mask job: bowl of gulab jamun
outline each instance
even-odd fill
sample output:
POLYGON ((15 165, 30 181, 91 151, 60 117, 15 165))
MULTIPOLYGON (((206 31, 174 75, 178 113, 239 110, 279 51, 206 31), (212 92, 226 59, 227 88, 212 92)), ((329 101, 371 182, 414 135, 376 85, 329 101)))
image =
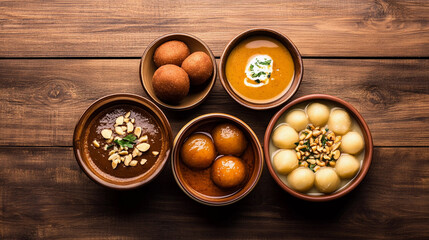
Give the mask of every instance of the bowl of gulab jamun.
POLYGON ((217 73, 216 61, 214 56, 207 44, 200 39, 192 35, 184 33, 172 33, 160 37, 154 40, 146 49, 141 59, 140 70, 141 83, 147 93, 157 104, 168 109, 177 110, 186 110, 196 107, 204 101, 213 87, 216 79, 217 73))
POLYGON ((336 199, 345 195, 358 186, 368 172, 371 163, 373 151, 373 142, 370 130, 361 114, 349 103, 337 97, 321 94, 313 94, 298 98, 285 106, 273 116, 265 133, 264 142, 264 148, 265 159, 270 173, 279 186, 294 196, 309 201, 326 201, 336 199))
POLYGON ((206 205, 215 206, 221 206, 231 204, 238 201, 251 192, 258 182, 262 172, 263 166, 263 150, 257 137, 250 127, 241 120, 231 115, 220 113, 211 113, 196 118, 187 123, 179 132, 174 140, 171 161, 173 174, 178 185, 189 197, 198 202, 206 205))

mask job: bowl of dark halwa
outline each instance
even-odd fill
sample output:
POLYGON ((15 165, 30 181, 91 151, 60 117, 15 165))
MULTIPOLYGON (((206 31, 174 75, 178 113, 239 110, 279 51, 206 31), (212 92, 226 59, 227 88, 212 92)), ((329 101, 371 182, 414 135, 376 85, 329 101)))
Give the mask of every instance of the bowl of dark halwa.
POLYGON ((373 144, 371 133, 365 121, 358 111, 348 102, 333 96, 321 94, 314 94, 298 98, 286 105, 273 116, 266 130, 264 141, 264 150, 266 163, 270 173, 279 186, 294 196, 308 201, 326 201, 335 199, 345 195, 351 191, 363 180, 369 169, 372 160, 373 144))
POLYGON ((224 50, 220 60, 219 70, 221 83, 226 91, 235 101, 244 106, 253 109, 260 110, 274 108, 284 103, 294 95, 300 85, 303 74, 303 65, 300 53, 291 40, 284 35, 276 31, 269 29, 252 29, 241 33, 230 41, 224 50))
POLYGON ((209 47, 200 39, 192 35, 184 33, 172 33, 160 37, 154 40, 146 49, 141 59, 140 70, 141 83, 148 95, 158 104, 163 107, 174 110, 186 110, 196 107, 204 101, 213 87, 217 76, 217 67, 215 58, 209 47))
POLYGON ((200 203, 212 206, 219 206, 231 204, 238 201, 251 192, 258 182, 262 172, 263 166, 263 155, 262 148, 257 137, 248 125, 239 119, 230 115, 219 113, 213 113, 200 116, 187 123, 179 132, 174 141, 171 160, 173 175, 180 188, 191 198, 200 203))
POLYGON ((136 188, 153 180, 162 170, 170 154, 172 143, 172 133, 170 124, 161 110, 153 103, 147 99, 137 95, 129 94, 116 94, 104 97, 96 101, 84 112, 75 128, 73 139, 74 154, 79 165, 89 178, 102 185, 111 188, 121 190, 136 188))

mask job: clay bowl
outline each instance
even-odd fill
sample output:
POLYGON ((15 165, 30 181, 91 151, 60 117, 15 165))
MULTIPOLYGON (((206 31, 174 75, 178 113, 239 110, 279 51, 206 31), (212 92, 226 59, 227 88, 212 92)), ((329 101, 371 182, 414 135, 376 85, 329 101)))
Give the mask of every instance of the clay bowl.
POLYGON ((359 185, 367 173, 371 164, 373 152, 373 142, 371 133, 365 121, 359 112, 349 103, 339 98, 333 96, 321 94, 313 94, 311 95, 303 96, 289 103, 277 112, 272 118, 266 130, 264 138, 264 150, 265 158, 270 174, 281 188, 297 198, 316 202, 327 201, 339 198, 347 194, 359 185), (363 158, 360 169, 356 176, 349 181, 345 186, 329 194, 313 195, 296 191, 288 186, 279 176, 280 176, 273 167, 272 162, 273 147, 271 140, 271 136, 273 131, 279 122, 283 122, 285 112, 297 105, 302 104, 301 106, 314 101, 330 103, 344 109, 349 113, 350 117, 355 119, 361 130, 365 142, 363 158))
POLYGON ((81 168, 91 180, 102 185, 113 189, 122 190, 135 188, 143 185, 154 179, 161 171, 165 165, 170 153, 172 145, 172 132, 171 127, 167 119, 161 110, 153 103, 147 99, 137 95, 131 94, 114 94, 99 99, 89 106, 89 107, 82 115, 75 128, 73 139, 73 144, 74 152, 77 162, 81 168), (162 137, 161 144, 161 148, 153 166, 145 172, 137 176, 128 178, 118 178, 106 173, 97 167, 89 155, 85 153, 85 146, 91 145, 91 139, 85 140, 85 136, 96 118, 105 110, 117 106, 128 106, 133 108, 142 112, 146 112, 153 117, 155 125, 159 127, 162 137))
POLYGON ((303 64, 300 53, 297 48, 289 38, 279 32, 269 29, 262 28, 260 29, 251 29, 241 33, 231 40, 225 48, 220 59, 219 71, 221 83, 228 94, 238 103, 246 107, 257 110, 262 110, 274 108, 284 103, 292 97, 297 91, 303 76, 303 64), (230 85, 226 76, 225 69, 227 60, 232 50, 242 41, 253 36, 265 36, 273 38, 277 40, 284 45, 291 55, 294 63, 294 71, 295 73, 291 84, 285 94, 276 100, 266 103, 258 103, 247 100, 239 96, 230 85))
MULTIPOLYGON (((171 159, 172 169, 175 180, 179 186, 189 197, 198 202, 206 205, 215 206, 221 206, 231 204, 238 201, 251 192, 258 182, 262 172, 263 166, 263 153, 262 148, 256 135, 248 125, 241 120, 233 116, 221 113, 212 113, 197 117, 186 124, 178 133, 174 141, 171 159), (180 158, 180 154, 181 148, 186 139, 192 134, 199 131, 205 126, 213 126, 222 122, 231 123, 238 127, 245 135, 248 141, 248 145, 252 157, 253 170, 249 170, 247 173, 247 177, 240 188, 231 193, 220 196, 215 196, 201 193, 193 188, 184 176, 184 164, 180 158)), ((206 180, 211 181, 208 177, 206 180)))
POLYGON ((217 76, 217 67, 215 58, 208 45, 198 38, 192 35, 184 33, 172 33, 160 37, 154 40, 146 49, 141 59, 140 68, 140 74, 142 86, 151 99, 161 106, 173 110, 187 110, 196 107, 204 101, 213 87, 217 76), (193 52, 200 51, 204 52, 211 58, 213 65, 213 74, 209 80, 201 86, 191 86, 189 93, 185 98, 176 105, 169 104, 162 101, 155 94, 152 85, 152 77, 157 68, 153 60, 153 56, 156 49, 163 43, 172 40, 176 40, 184 42, 189 48, 192 55, 193 52))

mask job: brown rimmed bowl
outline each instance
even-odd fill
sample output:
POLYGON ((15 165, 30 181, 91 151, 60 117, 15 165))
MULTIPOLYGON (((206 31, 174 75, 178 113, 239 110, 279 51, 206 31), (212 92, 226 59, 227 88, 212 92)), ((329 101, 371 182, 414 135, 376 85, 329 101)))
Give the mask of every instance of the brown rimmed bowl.
POLYGON ((169 157, 172 146, 172 132, 171 127, 166 117, 160 109, 153 103, 149 100, 140 96, 132 94, 115 94, 106 96, 92 103, 86 111, 82 115, 75 128, 73 138, 73 149, 77 162, 85 174, 93 181, 106 187, 119 190, 133 189, 143 185, 154 179, 161 171, 165 165, 169 157), (162 145, 161 150, 155 163, 148 171, 136 177, 130 178, 117 178, 105 173, 100 170, 84 152, 84 145, 89 143, 84 140, 85 136, 85 131, 89 128, 92 121, 95 118, 106 108, 114 107, 116 105, 131 105, 134 107, 139 108, 147 112, 153 116, 162 133, 162 145))
POLYGON ((140 75, 142 86, 151 99, 161 106, 168 109, 175 110, 186 110, 194 108, 203 102, 208 96, 215 83, 217 75, 217 66, 215 58, 209 47, 200 39, 192 35, 184 33, 172 33, 159 37, 147 46, 141 59, 140 66, 140 75), (166 103, 161 100, 155 95, 152 84, 152 77, 157 68, 153 60, 153 56, 156 49, 162 44, 172 40, 176 40, 184 42, 189 47, 191 54, 197 51, 201 51, 205 53, 210 57, 213 64, 213 75, 201 86, 191 86, 189 93, 182 101, 176 105, 166 103))
POLYGON ((192 199, 200 203, 211 206, 222 206, 231 204, 236 202, 243 198, 253 190, 260 178, 263 168, 263 151, 259 141, 256 135, 250 127, 243 121, 231 115, 220 113, 212 113, 200 116, 190 121, 180 130, 175 138, 171 158, 172 170, 175 179, 180 188, 192 199), (246 181, 241 188, 240 188, 232 194, 221 196, 209 196, 201 193, 192 188, 183 177, 179 164, 183 164, 180 158, 180 153, 181 147, 187 138, 201 127, 207 124, 215 124, 221 122, 228 122, 233 124, 243 131, 253 151, 253 167, 254 165, 252 173, 247 173, 248 176, 246 181))
POLYGON ((373 142, 371 133, 367 124, 359 112, 349 103, 337 97, 323 94, 313 94, 298 98, 289 103, 277 112, 270 121, 265 133, 264 140, 264 151, 266 163, 269 171, 273 178, 281 188, 295 197, 310 201, 318 202, 327 201, 339 198, 347 194, 358 186, 368 172, 372 160, 373 150, 373 142), (309 103, 315 101, 330 102, 347 110, 351 117, 355 119, 361 129, 365 143, 364 149, 365 151, 364 157, 361 168, 355 177, 344 187, 330 194, 316 195, 311 195, 299 192, 286 185, 280 178, 274 169, 272 164, 271 153, 269 149, 272 133, 275 128, 279 118, 283 116, 285 112, 297 105, 303 103, 309 103))
POLYGON ((300 52, 290 39, 284 35, 272 29, 260 28, 256 29, 252 29, 242 32, 230 41, 225 48, 220 59, 219 70, 220 80, 222 85, 228 94, 238 103, 246 107, 257 110, 262 110, 274 108, 284 103, 294 95, 298 89, 303 76, 303 64, 300 52), (294 63, 294 76, 291 84, 283 96, 271 102, 265 103, 257 103, 244 99, 237 94, 231 86, 226 76, 225 69, 227 60, 232 50, 242 41, 253 36, 265 36, 273 38, 277 40, 284 45, 291 55, 294 63))

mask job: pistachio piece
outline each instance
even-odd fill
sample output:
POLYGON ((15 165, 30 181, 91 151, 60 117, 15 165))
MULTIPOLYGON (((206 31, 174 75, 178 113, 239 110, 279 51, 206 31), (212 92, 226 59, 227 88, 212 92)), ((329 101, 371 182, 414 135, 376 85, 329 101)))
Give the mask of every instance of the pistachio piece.
POLYGON ((119 116, 116 120, 116 124, 118 125, 122 125, 124 121, 124 117, 123 116, 119 116))
POLYGON ((96 139, 95 141, 94 139, 93 144, 97 149, 98 147, 99 149, 100 145, 96 139))
POLYGON ((129 133, 133 132, 134 128, 133 124, 130 122, 128 122, 127 125, 127 132, 129 133))
POLYGON ((142 131, 142 128, 140 127, 136 127, 134 130, 134 134, 135 134, 137 138, 141 138, 140 137, 142 131))
POLYGON ((108 129, 104 129, 101 131, 101 135, 106 139, 110 139, 112 135, 112 130, 108 129))
POLYGON ((141 159, 140 164, 143 165, 147 162, 147 159, 141 159))
POLYGON ((142 144, 138 144, 136 147, 139 151, 143 152, 147 152, 145 151, 149 150, 150 146, 148 143, 140 143, 142 144))
POLYGON ((130 153, 128 156, 127 154, 124 158, 124 162, 125 166, 129 166, 130 163, 132 159, 132 155, 130 153))
POLYGON ((137 160, 132 160, 129 164, 129 165, 134 167, 135 166, 139 163, 138 162, 137 160))
POLYGON ((115 132, 120 135, 124 135, 125 133, 123 129, 121 128, 123 127, 117 126, 119 127, 115 127, 115 132))

